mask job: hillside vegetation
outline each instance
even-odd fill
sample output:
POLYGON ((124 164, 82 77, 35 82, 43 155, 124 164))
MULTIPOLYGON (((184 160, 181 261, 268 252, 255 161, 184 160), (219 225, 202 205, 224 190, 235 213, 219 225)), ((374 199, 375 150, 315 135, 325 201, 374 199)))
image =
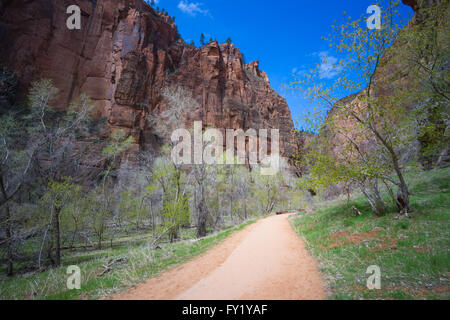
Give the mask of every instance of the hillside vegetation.
POLYGON ((82 250, 75 250, 67 253, 63 256, 62 263, 65 267, 55 268, 42 272, 32 272, 11 278, 2 276, 0 283, 0 299, 14 299, 61 300, 94 299, 103 298, 122 291, 153 277, 170 267, 187 261, 216 245, 234 232, 242 229, 246 226, 255 222, 255 220, 250 220, 242 225, 224 230, 199 240, 193 239, 195 234, 183 233, 185 240, 174 243, 161 244, 156 250, 149 245, 148 235, 140 234, 126 238, 116 239, 112 247, 101 250, 86 251, 82 250), (65 271, 68 265, 77 265, 81 270, 81 290, 69 290, 66 285, 68 276, 65 271), (115 260, 122 262, 112 265, 111 272, 105 272, 104 266, 115 260))
MULTIPOLYGON (((389 209, 390 213, 380 217, 373 215, 370 206, 361 194, 356 194, 351 201, 337 200, 319 204, 314 212, 295 216, 292 220, 293 227, 305 240, 310 251, 320 264, 320 269, 327 281, 332 299, 450 299, 450 257, 449 253, 450 241, 449 229, 450 223, 450 168, 438 169, 424 172, 417 168, 407 171, 407 180, 411 187, 411 203, 415 209, 410 218, 399 216, 394 203, 389 209), (370 275, 365 272, 370 265, 378 265, 381 270, 381 290, 369 290, 366 286, 366 281, 370 275), (351 207, 356 207, 363 215, 358 216, 351 207)), ((383 197, 387 202, 390 196, 383 191, 383 197)))

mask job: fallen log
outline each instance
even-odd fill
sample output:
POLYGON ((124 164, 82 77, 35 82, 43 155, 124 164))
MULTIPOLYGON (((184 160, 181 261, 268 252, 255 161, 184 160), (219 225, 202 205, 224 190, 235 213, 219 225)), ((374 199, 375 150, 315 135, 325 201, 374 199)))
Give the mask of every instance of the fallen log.
POLYGON ((115 259, 109 261, 108 264, 101 266, 105 269, 97 276, 100 277, 112 271, 114 266, 129 262, 128 261, 128 259, 124 257, 119 258, 115 259))
POLYGON ((361 216, 362 216, 362 213, 354 206, 352 206, 352 209, 356 215, 361 216))
POLYGON ((62 247, 61 250, 72 250, 87 249, 94 248, 98 245, 82 245, 80 246, 71 246, 73 247, 68 246, 66 247, 62 247))

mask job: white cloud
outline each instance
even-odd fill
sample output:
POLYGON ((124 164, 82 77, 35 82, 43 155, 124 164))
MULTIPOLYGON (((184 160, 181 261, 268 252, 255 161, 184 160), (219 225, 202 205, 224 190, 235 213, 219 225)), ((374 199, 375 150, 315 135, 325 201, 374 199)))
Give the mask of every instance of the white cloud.
POLYGON ((301 77, 306 75, 307 74, 307 70, 305 66, 303 65, 299 66, 301 67, 294 67, 291 71, 292 75, 295 76, 299 76, 301 77))
POLYGON ((178 5, 178 8, 183 12, 188 14, 192 16, 196 16, 197 13, 205 15, 209 15, 209 11, 207 9, 203 9, 201 8, 202 4, 200 3, 192 2, 190 3, 186 1, 180 1, 178 5))
POLYGON ((338 63, 338 59, 335 57, 328 55, 328 51, 321 51, 323 52, 314 53, 314 55, 318 55, 319 56, 321 60, 321 64, 319 66, 319 77, 322 79, 330 79, 334 77, 339 74, 339 73, 342 69, 342 66, 336 65, 338 63))

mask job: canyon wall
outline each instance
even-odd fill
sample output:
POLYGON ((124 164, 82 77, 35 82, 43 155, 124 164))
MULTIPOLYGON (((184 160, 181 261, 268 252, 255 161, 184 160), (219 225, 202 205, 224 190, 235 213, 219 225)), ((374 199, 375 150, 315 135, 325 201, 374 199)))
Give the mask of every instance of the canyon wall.
POLYGON ((152 115, 162 113, 168 106, 161 93, 164 88, 178 86, 190 92, 197 103, 197 107, 189 116, 189 121, 201 120, 205 126, 227 129, 280 129, 281 154, 289 158, 294 147, 293 123, 287 102, 271 88, 267 74, 259 69, 258 62, 244 63, 240 50, 232 44, 210 43, 200 48, 187 44, 180 38, 176 26, 171 17, 155 11, 141 0, 0 0, 0 67, 5 66, 17 74, 25 91, 33 79, 51 78, 60 92, 53 106, 61 110, 66 109, 71 102, 82 94, 86 94, 96 103, 92 115, 98 119, 104 119, 106 124, 99 133, 104 140, 113 129, 124 129, 136 139, 131 152, 141 150, 155 150, 157 143, 152 126, 152 115), (81 30, 69 30, 66 26, 66 8, 77 3, 82 13, 81 30))

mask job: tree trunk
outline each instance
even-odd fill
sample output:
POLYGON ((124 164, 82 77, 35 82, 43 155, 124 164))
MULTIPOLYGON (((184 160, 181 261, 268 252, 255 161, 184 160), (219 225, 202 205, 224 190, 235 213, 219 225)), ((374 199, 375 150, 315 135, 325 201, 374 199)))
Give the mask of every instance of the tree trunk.
POLYGON ((248 217, 247 216, 247 202, 245 197, 244 200, 244 218, 246 221, 248 217))
POLYGON ((13 226, 12 219, 9 204, 7 203, 8 199, 8 196, 3 182, 3 178, 0 174, 0 184, 2 196, 5 202, 1 203, 6 206, 5 207, 6 213, 6 226, 7 248, 7 268, 6 272, 7 276, 12 276, 13 274, 13 250, 12 243, 13 245, 12 236, 12 224, 13 226))
POLYGON ((408 188, 401 171, 398 157, 393 148, 381 135, 372 125, 370 128, 373 132, 378 140, 383 144, 388 151, 391 157, 393 165, 394 170, 399 180, 399 193, 402 199, 396 202, 399 207, 400 213, 406 214, 410 211, 409 194, 408 188))
POLYGON ((78 231, 78 225, 79 224, 75 223, 75 229, 73 233, 70 245, 71 250, 72 249, 74 244, 76 235, 78 231))
POLYGON ((385 211, 385 206, 383 201, 380 195, 378 190, 378 186, 376 182, 373 182, 374 184, 370 186, 371 191, 369 192, 363 184, 359 185, 362 192, 365 196, 369 203, 372 209, 377 216, 381 216, 384 215, 385 211))
POLYGON ((103 234, 102 230, 100 233, 99 231, 98 238, 98 249, 101 250, 102 248, 102 232, 103 234))
POLYGON ((6 210, 7 214, 6 218, 7 220, 6 227, 7 247, 7 268, 6 273, 8 277, 13 276, 14 272, 13 267, 13 250, 12 229, 12 223, 11 218, 10 209, 8 204, 6 204, 6 210))
POLYGON ((172 227, 171 229, 170 227, 169 235, 170 243, 176 242, 174 241, 177 240, 179 236, 178 235, 178 228, 176 227, 172 227))
POLYGON ((152 226, 152 231, 154 234, 155 228, 155 217, 154 215, 152 202, 150 202, 150 210, 151 214, 152 226))
POLYGON ((408 215, 408 212, 410 212, 409 191, 407 185, 405 181, 402 173, 396 156, 393 156, 394 168, 395 171, 399 179, 400 183, 397 199, 397 203, 400 213, 403 214, 408 215))
POLYGON ((229 198, 229 215, 231 223, 233 223, 232 205, 233 202, 232 197, 231 195, 229 198))
POLYGON ((448 149, 447 147, 443 149, 438 158, 434 166, 437 167, 439 167, 444 161, 444 159, 448 157, 449 147, 448 149))
POLYGON ((200 186, 200 198, 198 201, 198 213, 197 232, 197 236, 198 238, 205 237, 207 233, 206 227, 207 219, 207 210, 204 197, 203 186, 200 186))
POLYGON ((58 268, 61 264, 61 253, 60 234, 60 208, 55 208, 55 234, 56 246, 55 250, 56 256, 56 265, 58 268))

